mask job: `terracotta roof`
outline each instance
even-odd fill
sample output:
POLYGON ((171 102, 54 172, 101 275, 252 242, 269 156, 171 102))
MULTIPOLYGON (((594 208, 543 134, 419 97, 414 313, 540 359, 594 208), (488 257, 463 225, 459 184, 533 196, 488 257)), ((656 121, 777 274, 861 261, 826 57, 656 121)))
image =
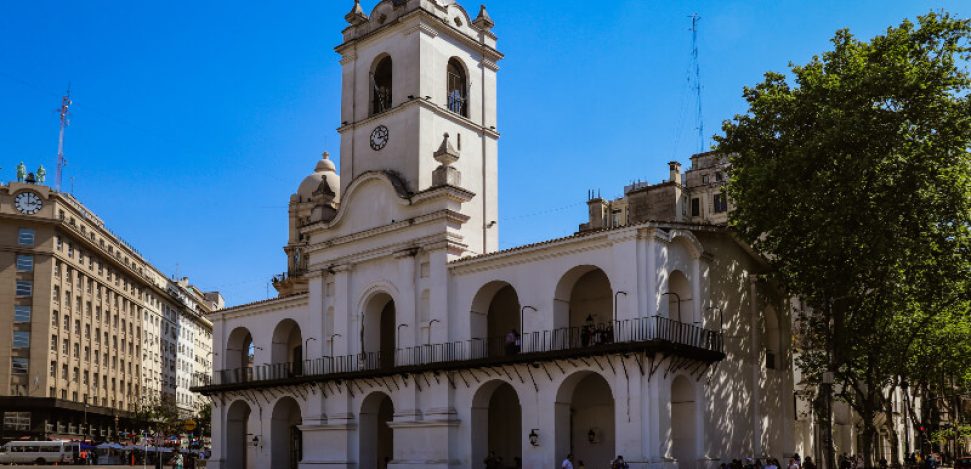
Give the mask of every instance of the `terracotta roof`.
POLYGON ((214 313, 221 313, 250 306, 275 302, 293 298, 299 296, 303 296, 308 295, 308 292, 303 292, 286 296, 273 298, 251 302, 224 308, 217 310, 211 312, 214 313))
POLYGON ((648 220, 634 225, 628 225, 574 233, 573 235, 533 243, 514 247, 506 249, 462 258, 451 261, 449 264, 460 264, 467 261, 476 260, 493 256, 497 256, 509 253, 528 249, 539 246, 555 244, 564 241, 612 231, 635 227, 645 226, 653 224, 661 228, 665 228, 664 224, 671 228, 688 227, 698 227, 727 229, 726 225, 703 223, 695 223, 677 222, 653 220, 648 220))

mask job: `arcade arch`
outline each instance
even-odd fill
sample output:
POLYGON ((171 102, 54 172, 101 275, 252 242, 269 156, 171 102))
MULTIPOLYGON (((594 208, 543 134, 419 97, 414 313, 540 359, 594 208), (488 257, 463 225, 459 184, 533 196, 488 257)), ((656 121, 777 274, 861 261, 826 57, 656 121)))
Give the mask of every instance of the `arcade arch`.
POLYGON ((593 328, 597 330, 598 340, 610 340, 614 318, 613 303, 613 292, 609 278, 603 270, 595 266, 583 265, 571 269, 562 276, 556 287, 554 298, 554 328, 557 329, 555 340, 559 348, 573 348, 588 344, 582 343, 591 339, 586 335, 592 335, 593 328))
POLYGON ((385 469, 394 456, 394 436, 392 428, 387 424, 393 420, 394 408, 391 398, 383 392, 374 392, 366 397, 363 401, 359 418, 359 463, 358 467, 385 469))
POLYGON ((293 363, 295 367, 299 367, 304 358, 302 335, 300 327, 293 319, 285 319, 278 324, 274 330, 272 338, 271 355, 271 363, 276 364, 293 363))
POLYGON ((697 405, 694 386, 687 376, 678 375, 671 384, 671 455, 678 463, 679 469, 695 469, 700 456, 698 445, 699 440, 698 433, 701 429, 697 428, 697 405))
POLYGON ((226 440, 226 444, 225 448, 230 448, 234 449, 225 452, 226 464, 226 469, 248 469, 248 460, 247 455, 249 446, 248 434, 253 433, 249 429, 249 421, 251 410, 250 406, 245 402, 241 400, 237 400, 230 405, 227 411, 225 436, 226 440))
POLYGON ((614 398, 609 383, 599 373, 588 371, 581 371, 570 376, 561 385, 557 393, 555 405, 555 454, 562 458, 564 454, 573 453, 576 466, 581 460, 591 467, 602 461, 609 461, 616 455, 615 412, 614 398))
POLYGON ((298 403, 291 397, 284 397, 277 402, 273 409, 270 428, 271 459, 273 468, 288 469, 297 469, 299 463, 302 458, 303 449, 302 440, 302 433, 298 426, 302 424, 302 415, 298 403))
POLYGON ((485 347, 485 351, 481 351, 476 355, 485 356, 498 356, 511 355, 518 352, 518 348, 515 343, 507 344, 506 336, 512 330, 521 335, 521 311, 517 292, 510 284, 500 281, 495 281, 487 284, 478 291, 473 300, 470 319, 471 335, 475 342, 485 347))
POLYGON ((396 315, 395 302, 389 294, 381 292, 371 296, 365 303, 361 333, 362 350, 366 353, 369 366, 374 367, 386 368, 394 366, 395 352, 397 348, 396 329, 396 315))
POLYGON ((517 467, 514 462, 522 457, 522 411, 518 394, 509 383, 499 380, 493 380, 482 385, 473 398, 471 413, 471 443, 472 447, 471 458, 473 465, 477 465, 493 452, 497 458, 501 458, 503 467, 517 467))

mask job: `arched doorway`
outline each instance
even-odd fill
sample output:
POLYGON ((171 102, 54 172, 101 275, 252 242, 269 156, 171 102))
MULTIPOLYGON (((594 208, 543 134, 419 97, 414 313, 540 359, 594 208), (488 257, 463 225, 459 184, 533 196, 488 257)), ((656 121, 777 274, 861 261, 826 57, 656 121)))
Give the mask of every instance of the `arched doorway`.
POLYGON ((396 333, 396 312, 394 300, 386 293, 377 293, 367 301, 364 313, 361 339, 366 358, 366 365, 371 368, 388 368, 394 366, 395 352, 397 348, 396 333))
POLYGON ((221 371, 222 378, 224 383, 234 383, 246 381, 252 378, 252 368, 254 363, 255 345, 254 347, 252 336, 249 330, 243 327, 236 327, 230 334, 226 345, 225 368, 221 371))
POLYGON ((511 332, 518 336, 522 334, 520 317, 521 311, 517 293, 511 285, 505 282, 495 281, 483 286, 476 295, 473 301, 470 320, 472 331, 472 337, 475 343, 484 348, 480 351, 474 350, 475 356, 504 356, 519 353, 519 345, 514 341, 510 341, 507 337, 511 332))
POLYGON ((239 400, 232 403, 227 411, 225 440, 226 444, 223 449, 226 462, 226 469, 248 469, 248 460, 247 455, 250 446, 248 435, 253 432, 249 432, 248 423, 251 411, 250 407, 246 402, 239 400))
POLYGON ((694 386, 686 376, 679 376, 672 382, 671 389, 671 455, 678 463, 679 469, 694 469, 699 459, 698 442, 696 423, 696 402, 694 392, 694 386))
POLYGON ((686 275, 681 270, 675 270, 670 273, 668 280, 668 289, 664 295, 667 297, 667 317, 673 320, 685 323, 689 323, 693 322, 693 302, 691 285, 686 275))
POLYGON ((303 341, 301 331, 299 326, 293 319, 285 319, 278 324, 275 329, 273 335, 271 353, 271 362, 275 367, 276 374, 275 378, 281 378, 285 376, 278 376, 283 373, 290 375, 298 375, 302 373, 303 351, 303 341))
POLYGON ((574 463, 577 467, 582 460, 587 467, 597 467, 616 456, 615 414, 613 394, 607 381, 600 375, 594 372, 579 372, 566 379, 558 391, 555 406, 555 419, 556 433, 555 437, 556 457, 560 460, 570 453, 574 454, 574 463))
POLYGON ((556 288, 554 300, 554 311, 555 343, 558 348, 575 348, 613 341, 613 293, 609 278, 603 270, 594 266, 585 265, 573 268, 561 277, 556 288))
POLYGON ((394 458, 394 436, 392 428, 387 424, 393 420, 394 410, 393 403, 389 395, 379 392, 374 392, 363 401, 359 419, 359 467, 366 468, 386 469, 389 462, 394 458))
POLYGON ((471 417, 471 427, 472 449, 471 461, 472 467, 481 467, 484 460, 492 455, 502 460, 502 467, 517 467, 515 463, 517 458, 522 458, 523 433, 522 428, 522 413, 518 394, 510 384, 496 380, 484 384, 474 395, 471 417))
POLYGON ((284 397, 278 401, 274 407, 272 414, 270 439, 272 468, 296 469, 302 457, 302 434, 298 427, 302 422, 301 411, 297 402, 292 397, 284 397))

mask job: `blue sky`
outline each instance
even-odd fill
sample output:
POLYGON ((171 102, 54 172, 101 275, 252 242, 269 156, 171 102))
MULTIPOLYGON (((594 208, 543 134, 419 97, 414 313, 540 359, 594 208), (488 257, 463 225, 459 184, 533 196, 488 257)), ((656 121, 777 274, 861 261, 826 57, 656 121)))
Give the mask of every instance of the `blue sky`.
MULTIPOLYGON (((188 275, 200 288, 221 290, 230 305, 266 298, 269 278, 287 267, 281 248, 286 240, 288 198, 325 149, 338 155, 340 72, 336 47, 351 0, 160 2, 9 0, 0 4, 0 180, 13 180, 15 165, 22 159, 32 170, 43 163, 53 180, 57 141, 57 105, 69 82, 75 104, 66 142, 68 160, 63 184, 157 266, 170 275, 188 275)), ((741 87, 756 83, 765 71, 785 71, 788 62, 803 63, 826 47, 835 30, 844 27, 866 39, 907 18, 942 8, 964 18, 971 15, 971 1, 793 1, 557 1, 493 0, 487 4, 505 57, 499 73, 500 187, 500 245, 504 248, 572 233, 585 217, 585 198, 588 188, 616 197, 634 178, 657 182, 666 177, 666 161, 684 161, 698 149, 692 98, 687 85, 691 12, 701 15, 699 48, 706 134, 718 133, 721 121, 745 110, 741 87)), ((378 0, 363 0, 367 12, 378 0)), ((459 1, 472 12, 478 4, 459 1)))

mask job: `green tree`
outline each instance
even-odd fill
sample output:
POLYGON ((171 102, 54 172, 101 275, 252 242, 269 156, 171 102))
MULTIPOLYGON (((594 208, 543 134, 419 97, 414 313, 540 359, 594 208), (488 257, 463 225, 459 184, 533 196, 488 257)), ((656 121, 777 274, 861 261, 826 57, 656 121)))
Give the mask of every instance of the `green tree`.
MULTIPOLYGON (((968 69, 971 22, 932 12, 914 23, 906 21, 867 42, 856 39, 847 29, 836 32, 831 49, 802 66, 791 65, 791 82, 781 73, 767 73, 763 82, 743 91, 749 110, 722 125, 725 135, 716 138, 718 151, 731 155, 732 169, 729 191, 735 205, 730 221, 741 237, 769 259, 786 289, 811 307, 811 313, 802 317, 799 364, 816 383, 832 372, 843 399, 861 415, 864 424, 863 453, 867 464, 873 464, 874 415, 886 408, 887 390, 899 383, 905 357, 924 342, 913 339, 935 324, 934 318, 966 300, 971 251, 971 104, 968 69)), ((833 391, 824 383, 820 391, 827 396, 833 391)), ((831 448, 826 462, 832 467, 831 448)))

